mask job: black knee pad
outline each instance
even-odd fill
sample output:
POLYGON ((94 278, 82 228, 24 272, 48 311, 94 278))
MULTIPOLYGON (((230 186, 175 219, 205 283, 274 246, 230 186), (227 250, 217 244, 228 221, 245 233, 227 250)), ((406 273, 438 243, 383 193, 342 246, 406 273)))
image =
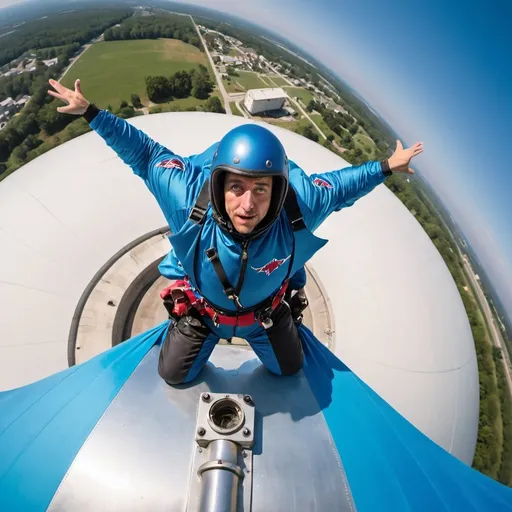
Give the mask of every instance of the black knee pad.
POLYGON ((210 329, 199 320, 192 317, 182 317, 177 322, 173 322, 169 327, 168 331, 160 352, 158 366, 158 372, 161 378, 171 385, 180 384, 186 379, 188 372, 192 366, 196 357, 200 350, 204 341, 210 333, 210 329))

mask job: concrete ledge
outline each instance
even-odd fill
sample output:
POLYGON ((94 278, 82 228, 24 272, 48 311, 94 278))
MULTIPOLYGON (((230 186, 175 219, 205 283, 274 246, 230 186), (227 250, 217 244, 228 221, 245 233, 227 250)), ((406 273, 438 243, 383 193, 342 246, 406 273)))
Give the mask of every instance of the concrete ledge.
MULTIPOLYGON (((160 275, 158 266, 163 257, 169 252, 170 246, 166 235, 169 229, 163 228, 138 239, 124 248, 111 258, 94 277, 83 296, 75 315, 75 322, 70 335, 69 350, 74 352, 69 365, 83 362, 119 343, 151 328, 167 319, 167 313, 162 304, 159 294, 161 290, 169 285, 170 281, 160 275)), ((320 341, 332 349, 334 326, 334 320, 325 291, 316 273, 311 267, 307 266, 307 282, 305 290, 309 301, 309 306, 304 314, 304 323, 313 331, 320 341)), ((238 338, 232 338, 232 345, 248 345, 245 340, 238 338)), ((218 343, 225 344, 227 340, 222 340, 218 343)))

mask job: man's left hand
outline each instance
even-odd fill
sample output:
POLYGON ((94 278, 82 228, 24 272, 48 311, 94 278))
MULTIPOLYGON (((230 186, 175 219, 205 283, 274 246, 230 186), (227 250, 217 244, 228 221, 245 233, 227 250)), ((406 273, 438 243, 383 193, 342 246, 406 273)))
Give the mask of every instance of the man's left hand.
POLYGON ((424 151, 423 144, 421 141, 406 149, 405 150, 400 140, 397 140, 397 145, 395 151, 388 161, 389 165, 391 171, 412 174, 415 172, 409 166, 412 159, 424 151))

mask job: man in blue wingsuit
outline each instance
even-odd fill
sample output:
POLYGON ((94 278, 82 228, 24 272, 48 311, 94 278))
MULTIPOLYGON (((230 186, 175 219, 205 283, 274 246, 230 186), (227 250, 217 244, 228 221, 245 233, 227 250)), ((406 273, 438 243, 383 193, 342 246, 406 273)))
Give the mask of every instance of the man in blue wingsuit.
POLYGON ((388 160, 367 162, 361 165, 309 176, 288 157, 280 141, 272 132, 257 124, 246 124, 236 127, 202 153, 186 157, 177 155, 125 121, 87 101, 82 93, 79 79, 72 90, 51 79, 49 94, 67 103, 59 112, 83 116, 91 127, 144 182, 156 199, 171 229, 170 242, 173 248, 158 267, 162 275, 181 284, 162 297, 178 308, 185 305, 174 317, 161 348, 158 372, 171 385, 188 382, 195 378, 205 364, 218 341, 236 336, 246 340, 269 371, 279 375, 292 375, 301 369, 303 361, 302 345, 297 326, 298 320, 289 307, 291 290, 301 290, 305 283, 304 265, 327 241, 312 235, 330 214, 349 206, 381 184, 393 172, 414 173, 409 167, 411 159, 424 151, 421 142, 405 150, 398 140, 396 150, 388 160))

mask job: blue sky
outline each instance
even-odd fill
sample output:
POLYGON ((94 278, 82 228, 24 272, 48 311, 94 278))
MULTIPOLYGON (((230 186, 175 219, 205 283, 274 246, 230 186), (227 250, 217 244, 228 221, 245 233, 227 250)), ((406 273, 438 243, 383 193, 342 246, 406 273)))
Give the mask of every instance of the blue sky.
MULTIPOLYGON (((277 32, 311 53, 343 78, 384 117, 409 145, 420 140, 425 143, 425 153, 417 159, 417 167, 438 192, 450 209, 485 266, 512 318, 512 166, 508 150, 512 145, 512 33, 510 27, 512 8, 509 0, 477 0, 465 2, 448 2, 444 0, 395 1, 386 3, 376 0, 345 1, 341 0, 279 0, 193 0, 188 2, 232 13, 277 32)), ((0 7, 17 2, 0 0, 0 7)))
POLYGON ((279 2, 238 0, 197 0, 190 2, 229 12, 262 25, 282 35, 306 50, 342 77, 384 117, 409 145, 419 140, 425 142, 425 153, 417 158, 417 168, 436 189, 450 209, 487 270, 512 318, 512 165, 508 150, 512 145, 512 34, 510 26, 512 11, 509 2, 490 1, 448 2, 444 0, 397 1, 360 0, 353 2, 330 0, 283 0, 279 2))

